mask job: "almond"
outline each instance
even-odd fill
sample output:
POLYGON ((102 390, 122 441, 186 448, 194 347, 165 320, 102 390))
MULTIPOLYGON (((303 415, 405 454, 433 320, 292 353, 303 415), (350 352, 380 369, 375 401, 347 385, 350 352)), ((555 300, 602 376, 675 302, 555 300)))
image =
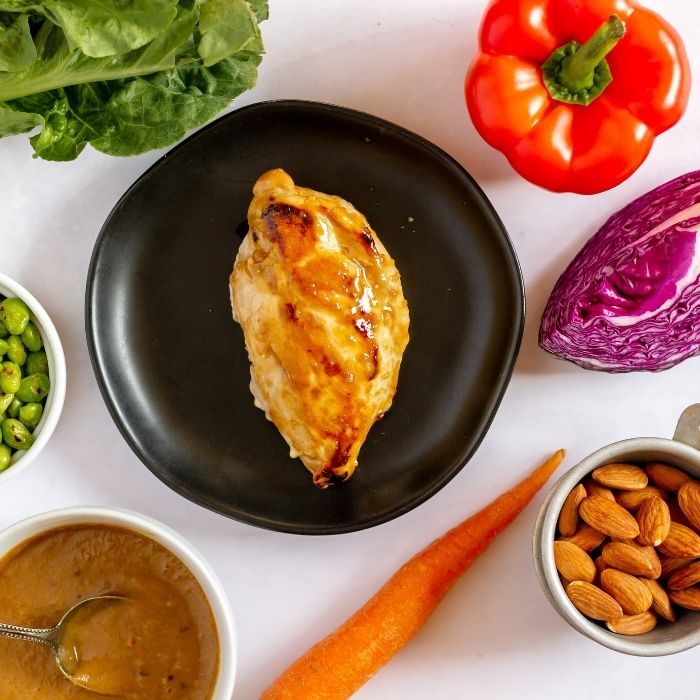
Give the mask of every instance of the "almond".
POLYGON ((662 566, 661 578, 668 578, 676 571, 684 567, 693 561, 689 559, 674 557, 663 557, 661 560, 661 568, 662 566))
POLYGON ((691 525, 698 530, 700 530, 700 483, 690 480, 682 485, 678 492, 678 504, 681 510, 691 525))
POLYGON ((694 561, 679 569, 672 574, 668 580, 668 588, 672 590, 680 590, 688 588, 700 582, 700 561, 694 561))
POLYGON ((650 631, 655 628, 657 621, 656 615, 653 612, 648 611, 635 615, 624 615, 621 617, 607 622, 606 624, 609 630, 616 633, 626 635, 639 635, 650 631))
POLYGON ((669 597, 672 602, 684 608, 696 611, 700 611, 700 587, 695 586, 681 590, 669 592, 669 597))
POLYGON ((584 523, 579 528, 573 536, 568 538, 564 538, 564 541, 571 542, 582 548, 585 552, 590 552, 598 547, 605 540, 605 535, 592 527, 584 523))
POLYGON ((662 571, 662 567, 660 559, 654 547, 650 546, 644 546, 633 543, 634 546, 642 551, 649 561, 652 567, 652 573, 650 577, 652 579, 657 579, 661 577, 662 571))
POLYGON ((598 573, 599 574, 608 567, 601 553, 594 561, 595 566, 598 573))
POLYGON ((562 541, 554 541, 554 558, 557 569, 562 577, 570 581, 583 581, 592 582, 596 574, 596 568, 594 563, 590 556, 582 549, 578 546, 570 542, 562 541))
POLYGON ((612 568, 618 569, 633 575, 652 577, 653 569, 652 564, 644 552, 630 544, 619 542, 610 542, 603 547, 602 556, 607 565, 612 568))
POLYGON ((651 607, 653 600, 652 594, 642 582, 634 576, 615 569, 605 569, 600 576, 601 588, 615 599, 626 614, 635 615, 645 612, 651 607))
POLYGON ((644 578, 638 579, 648 588, 652 595, 652 610, 665 619, 669 621, 674 622, 676 618, 668 595, 662 586, 655 580, 644 578))
POLYGON ((621 607, 615 599, 593 584, 583 581, 575 581, 566 586, 566 592, 573 605, 582 613, 588 617, 598 620, 609 620, 618 618, 622 616, 623 612, 621 607))
POLYGON ((592 480, 609 488, 625 490, 638 490, 647 486, 648 482, 648 478, 644 470, 637 466, 629 464, 612 463, 595 469, 592 473, 592 480))
POLYGON ((638 542, 643 545, 658 546, 665 540, 668 535, 671 524, 670 512, 668 506, 661 498, 654 496, 643 502, 636 514, 636 519, 639 526, 640 533, 638 537, 638 542))
POLYGON ((620 542, 628 545, 636 549, 646 557, 652 568, 651 578, 655 579, 660 577, 662 572, 661 562, 655 548, 653 547, 639 544, 634 540, 612 540, 615 542, 620 542))
POLYGON ((592 527, 601 532, 610 536, 625 539, 633 539, 639 535, 639 527, 633 516, 620 505, 601 496, 592 496, 584 499, 579 506, 579 513, 582 519, 592 527))
POLYGON ((700 557, 700 537, 692 530, 688 527, 672 521, 667 537, 659 546, 659 550, 664 554, 668 556, 692 559, 700 557))
POLYGON ((558 523, 559 530, 562 536, 569 537, 575 534, 579 520, 578 508, 580 503, 587 495, 586 489, 582 484, 578 484, 569 494, 564 503, 560 512, 558 523))
POLYGON ((666 492, 659 488, 654 486, 648 486, 644 488, 636 491, 624 491, 619 493, 615 499, 618 503, 628 510, 635 511, 640 507, 643 502, 653 496, 657 496, 665 501, 667 497, 666 492))
POLYGON ((585 487, 587 492, 588 496, 600 495, 612 501, 616 500, 615 496, 612 491, 608 488, 598 483, 591 479, 589 479, 585 487))
POLYGON ((678 492, 683 483, 691 479, 684 471, 663 463, 654 462, 646 465, 646 472, 648 476, 654 484, 661 488, 671 492, 678 492))

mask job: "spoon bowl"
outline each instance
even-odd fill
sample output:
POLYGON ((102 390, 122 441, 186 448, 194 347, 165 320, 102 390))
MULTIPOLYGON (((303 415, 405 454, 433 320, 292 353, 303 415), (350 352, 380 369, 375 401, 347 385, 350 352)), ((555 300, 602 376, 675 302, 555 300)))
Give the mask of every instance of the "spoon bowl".
POLYGON ((52 649, 53 655, 60 672, 73 684, 100 695, 114 697, 113 693, 102 688, 97 687, 89 675, 79 674, 80 653, 76 642, 76 628, 83 624, 87 619, 105 606, 124 600, 124 596, 116 594, 105 594, 84 599, 73 606, 64 614, 56 625, 50 628, 32 628, 0 623, 0 636, 23 640, 47 645, 52 649))

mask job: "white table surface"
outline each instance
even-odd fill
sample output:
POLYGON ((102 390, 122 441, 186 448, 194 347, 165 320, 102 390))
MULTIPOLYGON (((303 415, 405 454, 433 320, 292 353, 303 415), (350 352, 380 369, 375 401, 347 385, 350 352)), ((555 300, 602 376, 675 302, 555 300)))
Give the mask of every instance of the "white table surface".
MULTIPOLYGON (((431 500, 392 522, 355 534, 315 538, 274 533, 241 524, 196 506, 165 487, 136 458, 117 431, 98 392, 87 353, 83 322, 85 277, 92 247, 103 221, 122 193, 161 153, 126 159, 111 158, 87 149, 75 163, 54 164, 32 159, 26 135, 0 140, 0 269, 28 287, 45 305, 63 338, 68 365, 68 393, 63 415, 49 446, 27 471, 1 485, 0 528, 43 510, 82 504, 119 506, 147 513, 177 529, 203 552, 220 576, 232 602, 239 633, 239 671, 235 698, 253 699, 284 666, 361 605, 405 559, 510 486, 557 447, 567 447, 567 468, 604 444, 635 435, 671 436, 682 408, 700 400, 699 358, 662 373, 617 375, 589 372, 545 356, 535 342, 543 305, 557 277, 582 244, 612 212, 655 185, 699 167, 700 91, 694 91, 686 118, 659 139, 646 163, 623 185, 595 197, 551 194, 524 181, 475 133, 463 105, 463 76, 473 54, 484 0, 302 0, 271 0, 271 19, 262 26, 267 49, 256 88, 238 100, 236 106, 267 99, 296 98, 320 100, 368 111, 413 130, 444 148, 470 171, 499 211, 520 257, 527 290, 528 315, 522 348, 510 386, 488 434, 467 467, 431 500)), ((700 648, 671 658, 641 659, 614 653, 581 636, 561 620, 540 592, 531 561, 531 529, 544 494, 540 494, 510 529, 503 534, 459 582, 416 638, 356 696, 363 699, 560 698, 652 698, 696 688, 700 648)), ((700 7, 695 0, 648 0, 649 7, 663 13, 683 34, 695 73, 700 76, 700 7)))

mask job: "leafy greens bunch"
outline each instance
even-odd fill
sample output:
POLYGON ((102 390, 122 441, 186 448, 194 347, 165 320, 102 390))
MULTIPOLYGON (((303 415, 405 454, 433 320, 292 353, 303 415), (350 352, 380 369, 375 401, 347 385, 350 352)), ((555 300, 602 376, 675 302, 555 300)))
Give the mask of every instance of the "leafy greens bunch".
POLYGON ((258 23, 268 17, 268 0, 0 0, 0 137, 42 128, 29 139, 38 157, 59 162, 75 159, 88 142, 99 151, 116 156, 127 156, 170 145, 184 136, 187 131, 202 125, 227 106, 232 99, 255 84, 263 47, 258 23))

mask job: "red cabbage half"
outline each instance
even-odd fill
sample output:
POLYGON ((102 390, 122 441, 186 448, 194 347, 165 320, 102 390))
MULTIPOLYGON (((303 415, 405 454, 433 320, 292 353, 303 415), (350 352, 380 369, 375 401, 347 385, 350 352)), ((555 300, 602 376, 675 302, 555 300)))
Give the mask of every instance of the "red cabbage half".
POLYGON ((550 296, 541 321, 539 343, 544 350, 586 368, 611 372, 658 371, 670 368, 685 359, 700 353, 700 170, 679 177, 642 196, 611 217, 585 245, 558 280, 550 296))

